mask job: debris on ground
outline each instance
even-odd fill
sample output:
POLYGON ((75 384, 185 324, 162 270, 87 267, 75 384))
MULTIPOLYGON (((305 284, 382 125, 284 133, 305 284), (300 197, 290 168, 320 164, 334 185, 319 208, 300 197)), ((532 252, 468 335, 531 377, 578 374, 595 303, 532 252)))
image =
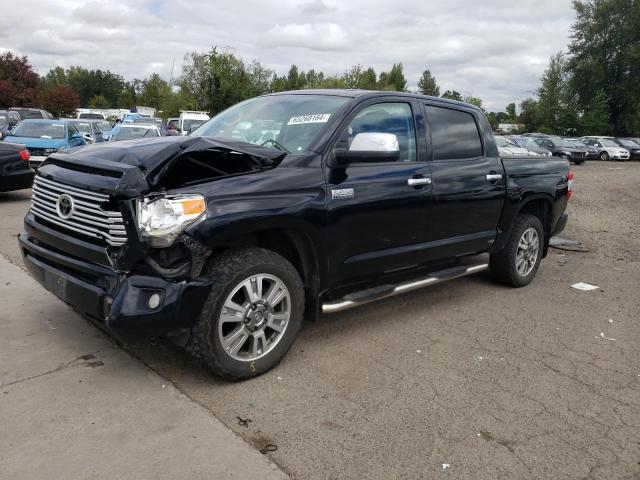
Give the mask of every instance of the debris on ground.
POLYGON ((565 251, 588 252, 589 250, 583 246, 581 242, 574 240, 565 239, 557 237, 552 237, 549 242, 549 246, 556 249, 565 251))
POLYGON ((244 419, 239 416, 235 417, 238 419, 238 425, 241 426, 248 428, 250 422, 252 422, 252 420, 248 418, 246 419, 244 419))
POLYGON ((591 291, 599 289, 600 287, 586 283, 580 282, 572 285, 571 286, 572 288, 583 291, 591 291))
POLYGON ((601 338, 609 341, 616 341, 616 339, 607 337, 602 331, 600 334, 600 336, 601 338))
POLYGON ((442 463, 442 469, 445 470, 449 468, 450 468, 450 464, 446 463, 442 463))
POLYGON ((274 444, 266 444, 264 448, 260 449, 260 453, 265 454, 268 452, 273 452, 277 451, 277 446, 274 444))

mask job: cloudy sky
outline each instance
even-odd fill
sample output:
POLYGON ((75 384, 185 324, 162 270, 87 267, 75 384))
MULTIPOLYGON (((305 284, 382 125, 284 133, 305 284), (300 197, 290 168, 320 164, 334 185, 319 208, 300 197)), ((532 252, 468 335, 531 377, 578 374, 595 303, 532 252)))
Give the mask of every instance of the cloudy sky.
POLYGON ((233 48, 238 55, 248 60, 256 59, 280 73, 285 73, 293 62, 303 69, 315 68, 329 74, 341 73, 354 64, 372 65, 378 73, 401 61, 404 65, 410 88, 414 88, 422 71, 429 67, 443 90, 451 89, 481 97, 490 110, 502 110, 509 101, 519 102, 534 91, 550 56, 566 47, 574 16, 570 0, 384 0, 271 0, 219 0, 204 2, 193 0, 128 0, 90 1, 68 0, 18 0, 2 10, 0 17, 0 49, 26 56, 42 75, 55 66, 81 65, 90 68, 110 69, 128 79, 142 78, 155 71, 168 80, 175 59, 174 77, 179 75, 184 52, 206 50, 215 45, 233 48))

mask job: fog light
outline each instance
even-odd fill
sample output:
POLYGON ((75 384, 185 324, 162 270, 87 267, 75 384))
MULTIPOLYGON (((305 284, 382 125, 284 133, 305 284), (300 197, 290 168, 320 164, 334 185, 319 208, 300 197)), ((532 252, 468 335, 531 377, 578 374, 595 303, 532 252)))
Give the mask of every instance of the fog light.
POLYGON ((160 296, 157 292, 148 297, 148 305, 150 309, 154 309, 158 307, 160 304, 160 296))

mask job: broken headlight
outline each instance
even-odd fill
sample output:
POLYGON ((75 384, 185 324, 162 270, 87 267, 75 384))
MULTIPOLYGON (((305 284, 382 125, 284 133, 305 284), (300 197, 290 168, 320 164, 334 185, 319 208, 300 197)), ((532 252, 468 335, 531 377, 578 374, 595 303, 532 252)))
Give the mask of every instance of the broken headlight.
POLYGON ((195 194, 183 195, 164 196, 152 198, 143 198, 137 201, 137 212, 138 228, 142 235, 148 238, 153 247, 165 247, 171 245, 182 231, 189 225, 204 218, 206 210, 206 203, 203 196, 195 194))

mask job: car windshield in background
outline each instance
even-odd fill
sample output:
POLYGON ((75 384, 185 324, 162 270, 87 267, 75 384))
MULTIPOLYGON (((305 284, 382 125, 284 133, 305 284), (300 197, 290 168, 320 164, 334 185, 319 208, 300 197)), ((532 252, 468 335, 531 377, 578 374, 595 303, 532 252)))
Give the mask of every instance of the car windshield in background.
POLYGON ((19 114, 22 119, 43 119, 42 115, 40 111, 24 110, 16 110, 19 114))
POLYGON ((310 143, 325 127, 331 116, 351 98, 323 95, 276 95, 255 98, 232 107, 219 114, 194 131, 192 135, 240 141, 296 153, 305 151, 310 143))
POLYGON ((566 143, 570 144, 568 145, 574 148, 585 148, 588 146, 578 140, 566 140, 566 143))
POLYGON ((602 146, 611 147, 620 147, 620 146, 611 140, 607 139, 601 139, 600 142, 604 145, 602 146))
POLYGON ((99 121, 101 122, 97 122, 98 126, 99 129, 103 132, 110 132, 112 129, 111 123, 107 121, 99 121))
POLYGON ((61 139, 65 138, 65 127, 63 123, 26 122, 22 122, 11 132, 11 136, 35 138, 48 138, 61 139))
POLYGON ((68 122, 76 126, 80 132, 85 133, 89 133, 89 134, 93 133, 92 130, 91 126, 89 122, 68 122))
POLYGON ((205 123, 205 120, 191 119, 185 119, 183 122, 183 127, 185 131, 189 131, 190 129, 194 129, 194 130, 204 123, 205 123))
MULTIPOLYGON (((625 147, 636 149, 640 148, 640 144, 639 146, 635 141, 621 139, 621 140, 618 141, 625 147)), ((0 120, 0 124, 2 122, 1 118, 0 120)))
POLYGON ((512 141, 503 137, 495 137, 496 144, 501 147, 508 147, 506 148, 513 147, 518 147, 518 145, 512 141))
POLYGON ((158 118, 148 117, 138 117, 133 120, 133 123, 136 124, 157 125, 155 126, 161 127, 162 125, 162 119, 158 118))
POLYGON ((556 147, 565 148, 573 148, 576 146, 570 141, 569 141, 562 139, 558 139, 556 140, 552 140, 556 147))
POLYGON ((512 140, 516 143, 521 147, 524 148, 540 148, 540 147, 535 141, 530 138, 526 137, 521 137, 512 140))
POLYGON ((0 126, 2 125, 6 125, 7 123, 7 118, 4 116, 0 116, 0 126))
POLYGON ((118 130, 113 136, 111 140, 114 141, 126 140, 144 138, 155 137, 159 136, 157 129, 153 128, 147 128, 143 126, 137 127, 130 126, 132 127, 123 127, 118 130))
POLYGON ((104 118, 104 116, 100 114, 94 113, 81 113, 79 116, 80 119, 94 119, 103 120, 104 118))

